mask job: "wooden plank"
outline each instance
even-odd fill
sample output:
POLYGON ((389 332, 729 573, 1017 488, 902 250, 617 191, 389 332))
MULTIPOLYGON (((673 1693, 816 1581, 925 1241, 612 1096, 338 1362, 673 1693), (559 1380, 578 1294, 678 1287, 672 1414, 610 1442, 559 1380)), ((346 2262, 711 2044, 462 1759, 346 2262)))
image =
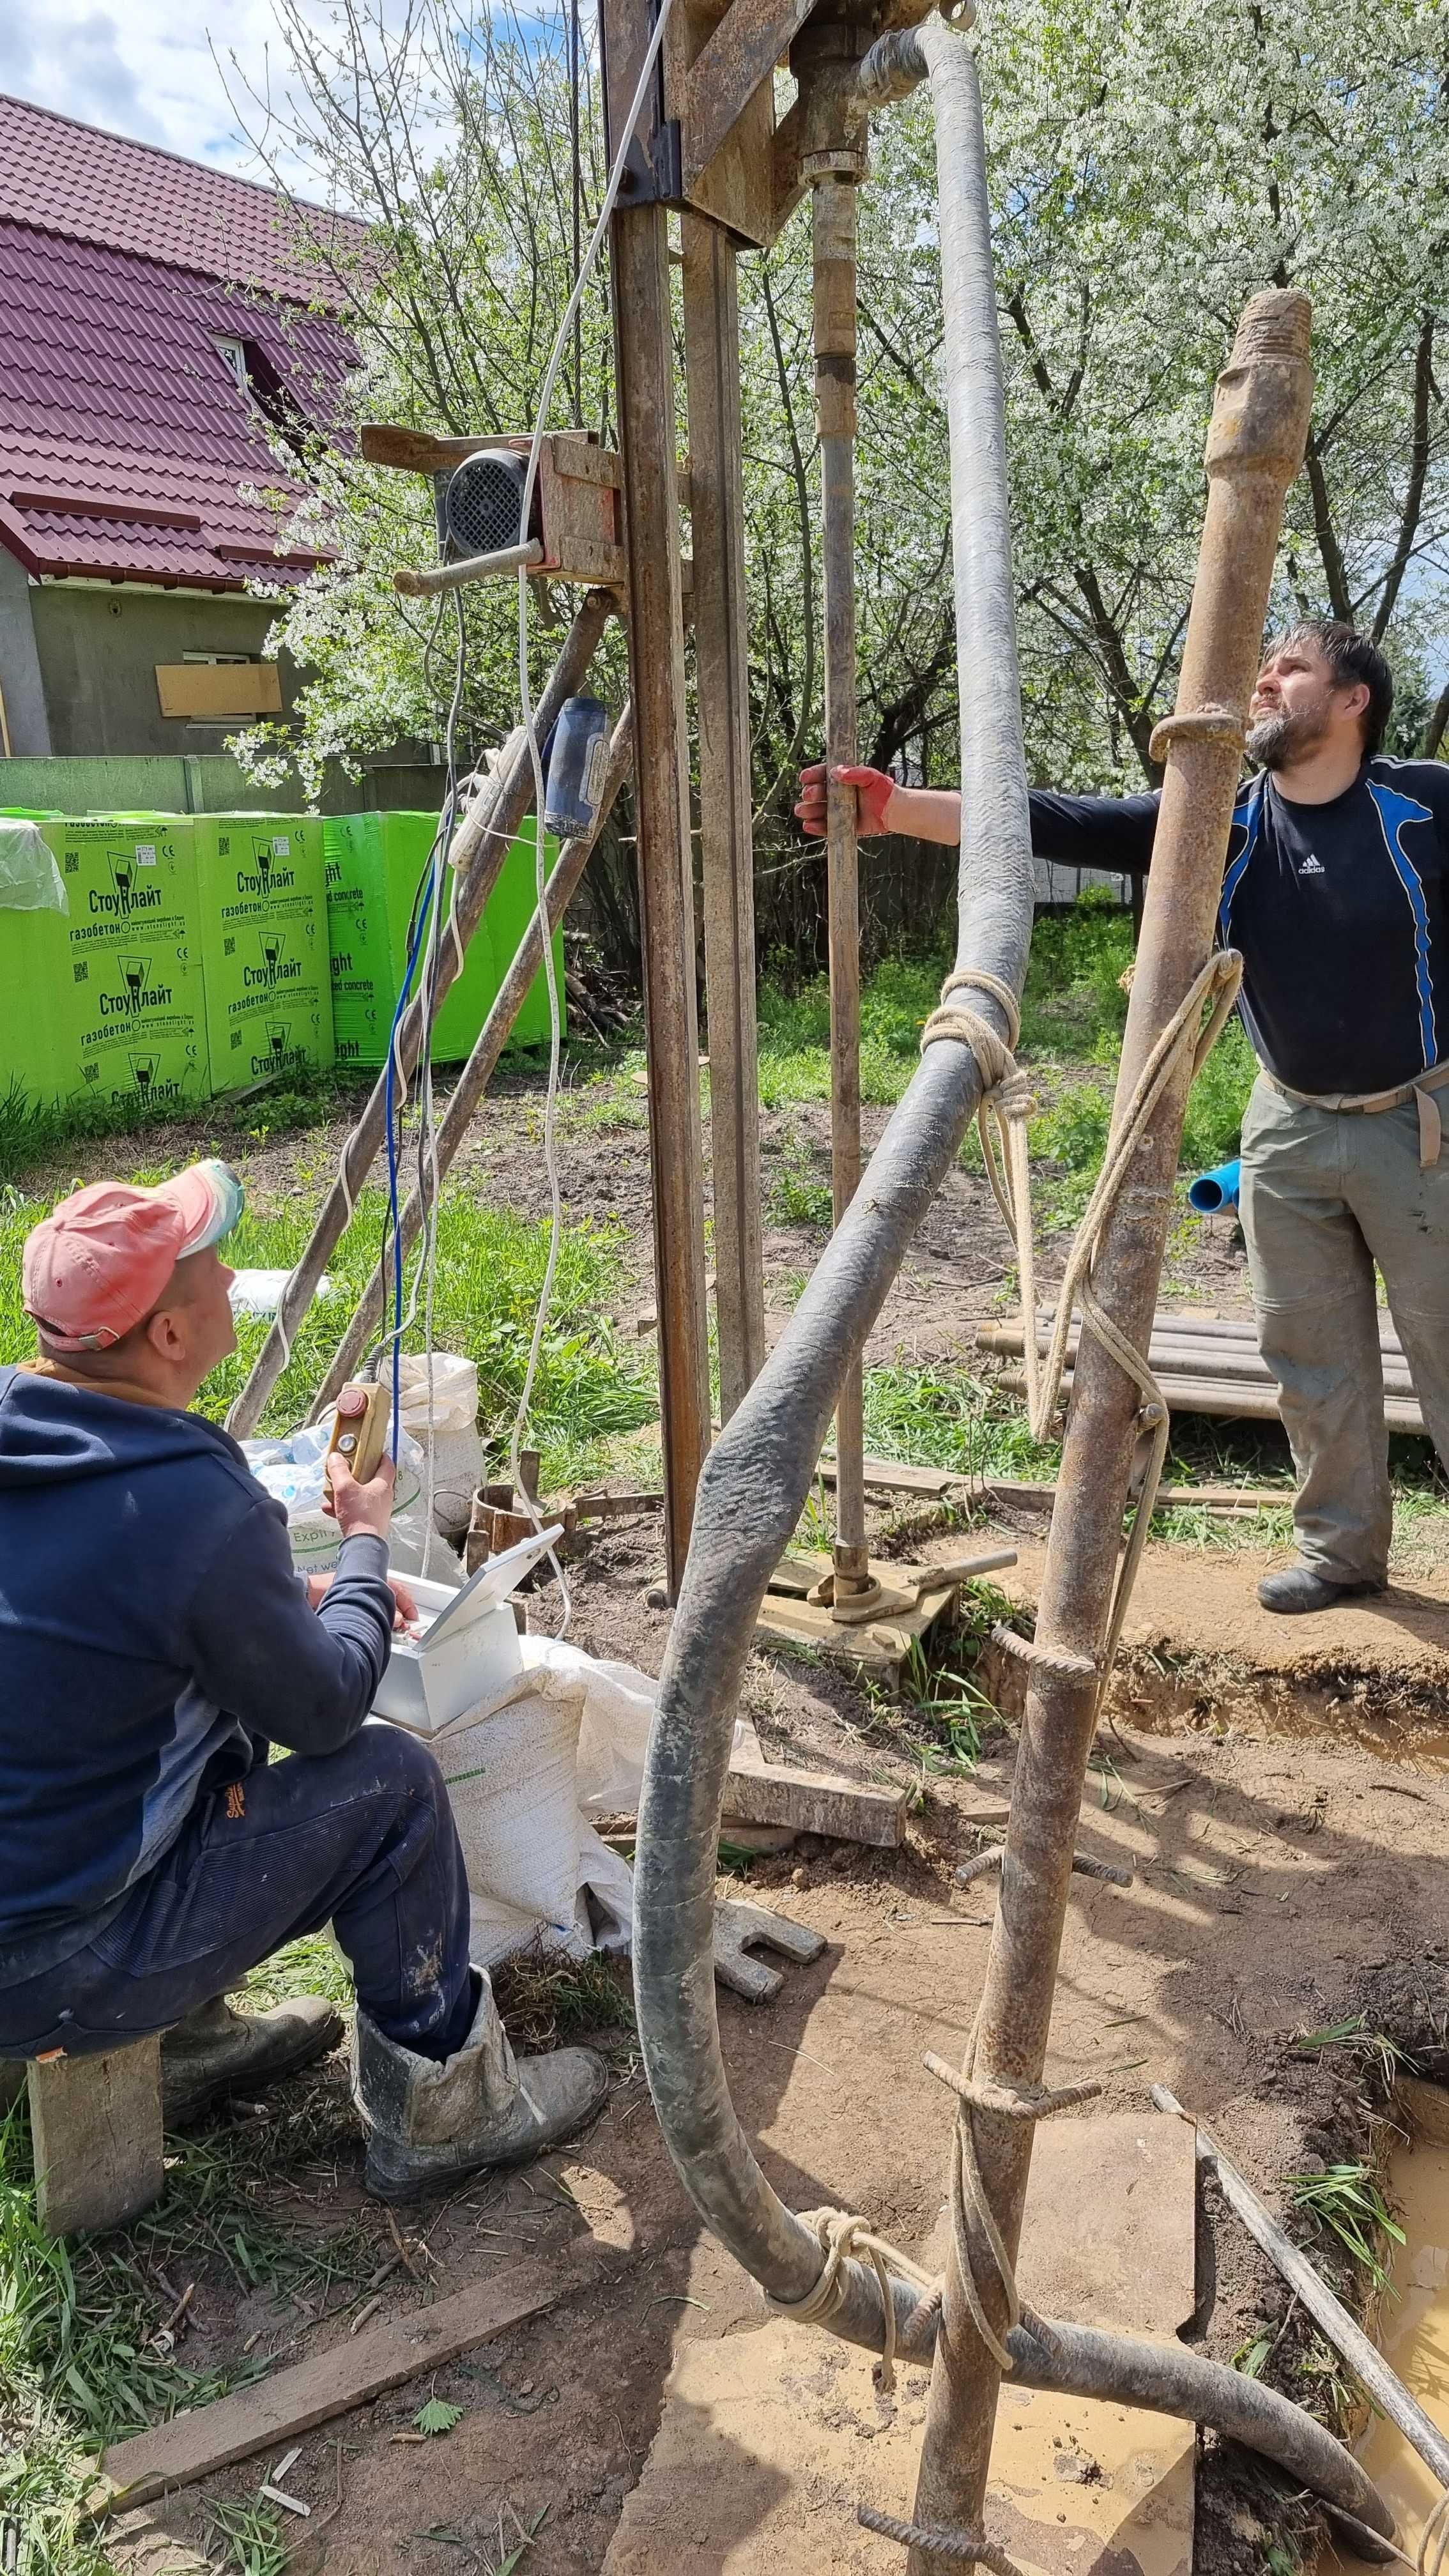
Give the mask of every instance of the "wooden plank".
POLYGON ((745 1822, 780 1826, 888 1849, 903 1842, 907 1791, 864 1786, 848 1780, 782 1766, 758 1768, 732 1761, 727 1777, 724 1804, 729 1813, 745 1822))
MULTIPOLYGON (((662 204, 616 210, 611 227, 611 262, 629 577, 629 655, 635 727, 636 820, 644 980, 664 1472, 667 1598, 677 1598, 710 1427, 693 889, 679 530, 675 491, 674 349, 666 215, 662 204)), ((623 130, 618 88, 631 77, 641 23, 617 0, 606 0, 603 19, 612 133, 623 130)))
POLYGON ((591 2236, 554 2259, 525 2262, 449 2298, 375 2327, 241 2392, 107 2449, 101 2467, 110 2487, 106 2510, 128 2510, 266 2450, 451 2360, 489 2338, 548 2308, 583 2285, 596 2247, 591 2236))
POLYGON ((273 660, 242 664, 212 663, 160 664, 155 669, 161 715, 169 718, 242 716, 281 713, 282 703, 278 666, 273 660))
POLYGON ((682 221, 684 336, 690 436, 704 939, 709 1026, 715 1282, 722 1421, 731 1418, 763 1364, 766 1356, 759 1137, 752 826, 737 264, 736 248, 715 226, 688 215, 682 221))
POLYGON ((107 2054, 29 2062, 28 2083, 40 2226, 50 2236, 122 2227, 159 2199, 164 2183, 159 2036, 153 2036, 107 2054))
MULTIPOLYGON (((1179 1375, 1159 1369, 1155 1373, 1171 1412, 1197 1412, 1207 1416, 1278 1421, 1280 1417, 1275 1384, 1229 1383, 1219 1379, 1179 1375)), ((1387 1393, 1383 1405, 1388 1430, 1427 1436, 1418 1401, 1387 1393)), ((997 1382, 1005 1392, 1024 1394, 1026 1380, 1022 1372, 1005 1371, 997 1382)), ((1063 1378, 1063 1394, 1069 1397, 1075 1379, 1070 1369, 1063 1378)))
POLYGON ((692 195, 695 180, 706 170, 763 83, 767 82, 812 8, 813 0, 734 0, 693 65, 686 89, 680 127, 684 189, 692 195))
MULTIPOLYGON (((863 1462, 865 1486, 879 1490, 920 1495, 941 1500, 968 1480, 949 1471, 903 1462, 893 1462, 866 1457, 863 1462)), ((836 1461, 833 1453, 822 1454, 818 1469, 822 1481, 832 1486, 836 1483, 836 1461)))

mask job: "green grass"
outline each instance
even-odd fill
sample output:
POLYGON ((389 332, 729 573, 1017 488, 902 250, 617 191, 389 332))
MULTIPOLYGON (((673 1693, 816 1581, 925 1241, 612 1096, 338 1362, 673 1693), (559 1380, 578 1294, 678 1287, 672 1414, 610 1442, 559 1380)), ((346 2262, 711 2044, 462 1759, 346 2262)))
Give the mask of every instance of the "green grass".
POLYGON ((1391 2214, 1370 2165, 1360 2161, 1335 2164, 1320 2173, 1299 2173, 1286 2176, 1292 2207, 1303 2211, 1320 2231, 1330 2233, 1382 2291, 1390 2286, 1389 2273, 1378 2251, 1377 2238, 1382 2234, 1401 2246, 1405 2241, 1404 2231, 1391 2214))
MULTIPOLYGON (((276 2101, 267 2120, 237 2120, 167 2138, 165 2194, 128 2232, 64 2241, 48 2237, 37 2222, 28 2122, 22 2100, 0 2123, 0 2512, 20 2519, 28 2547, 27 2576, 106 2576, 112 2563, 84 2508, 104 2445, 264 2377, 270 2364, 259 2349, 203 2370, 187 2365, 185 2342, 171 2349, 155 2338, 182 2290, 197 2281, 201 2308, 213 2283, 227 2299, 265 2294, 285 2332, 292 2299, 314 2310, 355 2306, 379 2260, 380 2229, 371 2211, 335 2223, 316 2212, 310 2191, 285 2197, 290 2176, 358 2155, 358 2132, 347 2094, 335 2085, 310 2085, 276 2101)), ((293 1944, 249 1981, 254 2003, 298 1992, 348 1993, 346 1970, 330 1944, 319 1938, 293 1944)), ((212 2538, 231 2552, 217 2562, 266 2576, 276 2535, 268 2506, 225 2506, 212 2538)))
MULTIPOLYGON (((1036 922, 1024 993, 1019 1055, 1035 1076, 1043 1108, 1031 1131, 1034 1154, 1047 1165, 1041 1211, 1052 1225, 1075 1223, 1100 1167, 1128 998, 1119 981, 1133 960, 1131 921, 1102 890, 1089 890, 1066 915, 1044 915, 1036 922)), ((921 1029, 937 1002, 949 960, 943 955, 884 960, 863 983, 861 1012, 861 1087, 864 1101, 890 1106, 901 1097, 918 1062, 921 1029)), ((767 976, 758 995, 760 1099, 766 1110, 829 1098, 829 983, 821 976, 789 989, 767 976)), ((1224 1032, 1195 1086, 1187 1110, 1182 1167, 1195 1172, 1233 1157, 1255 1068, 1251 1048, 1235 1021, 1224 1032)), ((977 1159, 974 1141, 968 1141, 967 1159, 977 1159)))
MULTIPOLYGON (((536 1384, 532 1424, 547 1483, 568 1483, 593 1472, 604 1443, 655 1418, 657 1398, 649 1356, 621 1349, 603 1315, 617 1272, 616 1238, 584 1225, 566 1228, 536 1384)), ((504 1209, 481 1206, 460 1191, 444 1191, 439 1212, 434 1346, 461 1352, 478 1363, 483 1434, 506 1437, 518 1402, 547 1254, 548 1228, 504 1209)), ((315 1299, 299 1332, 290 1364, 271 1392, 261 1428, 281 1431, 303 1419, 377 1256, 384 1203, 382 1192, 369 1189, 328 1264, 330 1294, 315 1299)), ((47 1206, 12 1189, 0 1199, 0 1363, 33 1355, 35 1334, 20 1306, 20 1254, 25 1235, 47 1206)), ((289 1267, 304 1244, 312 1220, 309 1202, 279 1215, 245 1216, 225 1247, 236 1266, 289 1267)), ((221 1421, 267 1334, 267 1318, 241 1319, 238 1351, 205 1381, 196 1410, 221 1421)), ((422 1348, 420 1328, 408 1336, 404 1348, 422 1348)), ((152 1168, 133 1176, 147 1182, 164 1176, 152 1168)))
POLYGON ((254 1142, 323 1124, 354 1111, 371 1088, 372 1078, 338 1069, 300 1075, 285 1085, 263 1087, 247 1096, 220 1097, 184 1105, 179 1117, 174 1105, 147 1118, 134 1105, 77 1100, 64 1105, 39 1101, 15 1084, 0 1099, 0 1183, 18 1181, 39 1163, 70 1152, 78 1143, 119 1134, 135 1134, 142 1144, 170 1125, 205 1126, 223 1155, 243 1137, 254 1142))
POLYGON ((863 1384, 866 1454, 916 1464, 935 1466, 965 1477, 1006 1476, 1026 1480, 1051 1480, 1061 1456, 1058 1444, 1039 1445, 1032 1440, 1019 1406, 967 1372, 903 1362, 866 1369, 863 1384))

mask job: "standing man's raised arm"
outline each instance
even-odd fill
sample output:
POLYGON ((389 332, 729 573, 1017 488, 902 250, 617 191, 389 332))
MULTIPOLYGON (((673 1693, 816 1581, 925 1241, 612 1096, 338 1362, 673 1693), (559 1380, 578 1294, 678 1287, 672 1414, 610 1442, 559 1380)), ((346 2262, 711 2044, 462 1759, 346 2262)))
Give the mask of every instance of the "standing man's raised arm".
MULTIPOLYGON (((1029 795, 1033 855, 1059 863, 1130 875, 1143 875, 1149 867, 1159 802, 1156 792, 1117 798, 1075 796, 1035 790, 1029 795)), ((902 787, 882 771, 860 766, 840 769, 837 777, 857 790, 860 837, 867 838, 890 832, 949 846, 957 845, 960 835, 960 796, 957 790, 902 787)), ((826 774, 824 764, 815 764, 800 773, 801 797, 794 810, 807 834, 823 836, 826 826, 826 774)))

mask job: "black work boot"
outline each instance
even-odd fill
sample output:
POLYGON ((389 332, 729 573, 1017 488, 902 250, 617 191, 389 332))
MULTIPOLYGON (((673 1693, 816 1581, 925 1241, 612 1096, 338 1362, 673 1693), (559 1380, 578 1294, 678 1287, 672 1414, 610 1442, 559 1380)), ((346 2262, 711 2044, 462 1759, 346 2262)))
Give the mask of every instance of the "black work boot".
POLYGON ((425 2059, 384 2035, 359 2006, 357 2014, 354 2097, 368 2130, 365 2179, 368 2190, 387 2201, 400 2201, 487 2167, 518 2163, 574 2135, 601 2106, 608 2090, 607 2068, 593 2052, 575 2047, 517 2061, 502 2026, 488 1979, 475 1971, 479 1988, 475 2017, 460 2050, 443 2062, 425 2059))
POLYGON ((1315 1613, 1354 1599, 1381 1594, 1386 1588, 1385 1583, 1366 1580, 1339 1582, 1323 1576, 1302 1562, 1263 1579, 1256 1588, 1260 1605, 1274 1613, 1297 1615, 1315 1613))
POLYGON ((331 2003, 318 1996, 303 1996, 256 2014, 237 2013, 222 1995, 201 2006, 162 2037, 161 2052, 164 2125, 169 2128, 183 2127, 213 2102, 231 2092, 251 2093, 310 2064, 338 2042, 343 2033, 343 2018, 331 2003))

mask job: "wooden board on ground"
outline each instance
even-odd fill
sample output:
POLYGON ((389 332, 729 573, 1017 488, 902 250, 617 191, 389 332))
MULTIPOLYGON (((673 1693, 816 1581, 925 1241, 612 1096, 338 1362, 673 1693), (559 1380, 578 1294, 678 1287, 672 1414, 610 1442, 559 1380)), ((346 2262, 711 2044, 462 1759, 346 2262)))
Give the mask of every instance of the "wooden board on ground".
POLYGON ((164 2183, 160 2041, 154 2036, 106 2054, 29 2063, 28 2080, 39 2224, 51 2236, 122 2227, 159 2199, 164 2183))
POLYGON ((430 2307, 413 2310, 247 2389, 110 2448, 101 2461, 113 2508, 130 2509, 274 2446, 456 2357, 503 2330, 546 2309, 582 2285, 595 2247, 591 2237, 547 2260, 525 2262, 430 2307))
MULTIPOLYGON (((715 2576, 901 2576, 901 2550, 856 2524, 857 2500, 897 2515, 909 2513, 924 2422, 927 2372, 903 2368, 894 2402, 877 2396, 866 2355, 820 2331, 776 2319, 751 2332, 686 2342, 674 2361, 659 2432, 604 2563, 605 2576, 656 2576, 661 2566, 699 2565, 715 2576)), ((986 2518, 988 2532, 1030 2576, 1191 2576, 1195 2428, 1124 2408, 1007 2388, 1000 2399, 986 2518)), ((1193 2309, 1195 2194, 1193 2158, 1169 2132, 1184 2125, 1153 2114, 1067 2120, 1039 2129, 1024 2228, 1023 2288, 1044 2306, 1122 2329, 1171 2335, 1193 2309)))
POLYGON ((904 1835, 906 1791, 865 1785, 843 1778, 780 1766, 757 1767, 733 1761, 726 1781, 725 1806, 730 1816, 748 1824, 780 1827, 883 1848, 898 1846, 904 1835))

